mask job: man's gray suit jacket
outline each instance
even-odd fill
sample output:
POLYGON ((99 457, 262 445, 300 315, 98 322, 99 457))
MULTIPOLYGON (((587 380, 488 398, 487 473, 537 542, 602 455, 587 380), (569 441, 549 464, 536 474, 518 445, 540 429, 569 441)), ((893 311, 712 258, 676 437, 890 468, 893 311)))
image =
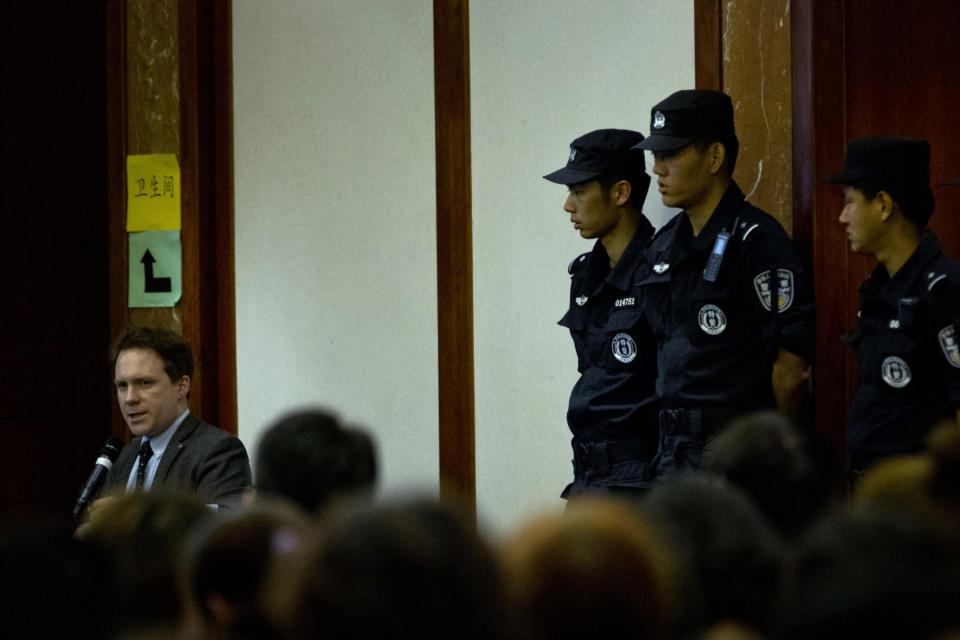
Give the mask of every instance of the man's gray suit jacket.
MULTIPOLYGON (((247 453, 241 441, 234 436, 220 429, 197 419, 191 411, 186 417, 171 438, 159 463, 151 488, 168 487, 179 487, 193 490, 207 502, 228 509, 239 507, 243 490, 251 485, 251 470, 247 453)), ((124 446, 105 483, 103 493, 124 491, 130 474, 137 461, 141 438, 137 437, 124 446)))

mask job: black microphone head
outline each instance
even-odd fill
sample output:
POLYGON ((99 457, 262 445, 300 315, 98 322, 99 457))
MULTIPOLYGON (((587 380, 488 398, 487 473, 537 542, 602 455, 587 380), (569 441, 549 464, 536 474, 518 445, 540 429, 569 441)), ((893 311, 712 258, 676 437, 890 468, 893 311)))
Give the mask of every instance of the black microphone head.
POLYGON ((100 456, 108 458, 111 462, 111 463, 116 461, 125 443, 119 438, 111 437, 107 441, 102 449, 101 448, 100 456))
POLYGON ((101 450, 93 470, 84 486, 74 509, 74 519, 78 520, 86 507, 87 503, 98 494, 113 464, 117 459, 124 445, 123 441, 114 437, 110 437, 101 450))

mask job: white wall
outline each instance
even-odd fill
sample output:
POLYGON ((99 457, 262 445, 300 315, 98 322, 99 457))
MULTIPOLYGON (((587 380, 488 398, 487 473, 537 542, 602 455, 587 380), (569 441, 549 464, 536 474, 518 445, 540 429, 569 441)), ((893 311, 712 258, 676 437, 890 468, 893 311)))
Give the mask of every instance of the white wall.
MULTIPOLYGON (((650 107, 676 89, 694 87, 693 0, 603 0, 587 4, 577 0, 484 0, 470 3, 470 26, 475 320, 477 489, 480 514, 494 531, 502 531, 533 510, 564 507, 558 493, 572 478, 570 435, 565 418, 568 395, 577 377, 575 352, 568 333, 556 324, 566 309, 569 287, 568 262, 593 246, 574 231, 562 207, 567 190, 540 177, 565 165, 570 140, 597 128, 626 128, 648 133, 650 107)), ((653 188, 644 209, 657 227, 670 217, 653 188)))
MULTIPOLYGON (((252 453, 264 427, 284 410, 303 404, 324 404, 371 428, 379 440, 385 489, 436 488, 438 461, 432 0, 234 0, 234 91, 236 191, 236 243, 239 434, 252 453)), ((470 7, 478 504, 481 518, 494 532, 506 530, 535 508, 563 508, 558 494, 572 474, 564 409, 577 372, 571 339, 556 323, 566 308, 569 260, 591 246, 576 235, 561 209, 565 190, 540 178, 565 163, 569 141, 588 130, 609 126, 647 130, 650 105, 675 89, 693 86, 693 0, 600 0, 588 5, 570 0, 475 0, 470 7)), ((668 217, 653 195, 644 209, 658 226, 668 217)))
POLYGON ((438 471, 435 203, 432 12, 431 0, 384 2, 377 0, 234 0, 234 70, 237 342, 239 434, 252 454, 263 429, 282 412, 305 403, 335 407, 344 418, 372 428, 380 445, 383 486, 422 486, 436 490, 438 471))

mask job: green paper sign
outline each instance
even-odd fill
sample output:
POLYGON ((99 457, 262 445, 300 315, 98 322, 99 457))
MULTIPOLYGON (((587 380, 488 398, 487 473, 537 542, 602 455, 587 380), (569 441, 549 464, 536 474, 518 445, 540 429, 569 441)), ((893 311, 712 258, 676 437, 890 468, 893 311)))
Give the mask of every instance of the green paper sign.
POLYGON ((173 307, 180 299, 182 291, 181 247, 179 230, 163 230, 129 233, 129 308, 158 307, 173 307))

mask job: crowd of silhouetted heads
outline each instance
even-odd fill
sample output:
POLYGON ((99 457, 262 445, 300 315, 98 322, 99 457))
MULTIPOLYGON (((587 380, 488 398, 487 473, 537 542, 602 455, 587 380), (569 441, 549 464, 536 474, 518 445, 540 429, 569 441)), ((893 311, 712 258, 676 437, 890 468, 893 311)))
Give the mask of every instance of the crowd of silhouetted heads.
POLYGON ((735 421, 709 443, 702 470, 675 477, 636 499, 598 492, 529 516, 508 531, 495 534, 459 504, 430 495, 380 496, 377 492, 377 451, 370 433, 325 410, 307 408, 281 417, 258 442, 253 487, 239 512, 215 512, 194 495, 162 490, 123 495, 95 513, 78 529, 48 525, 5 527, 1 533, 3 616, 12 638, 189 638, 285 640, 291 638, 460 638, 482 640, 619 638, 744 640, 761 639, 940 638, 960 637, 960 432, 951 424, 933 431, 926 452, 883 462, 851 485, 834 451, 814 431, 799 429, 777 413, 752 414, 735 421))

